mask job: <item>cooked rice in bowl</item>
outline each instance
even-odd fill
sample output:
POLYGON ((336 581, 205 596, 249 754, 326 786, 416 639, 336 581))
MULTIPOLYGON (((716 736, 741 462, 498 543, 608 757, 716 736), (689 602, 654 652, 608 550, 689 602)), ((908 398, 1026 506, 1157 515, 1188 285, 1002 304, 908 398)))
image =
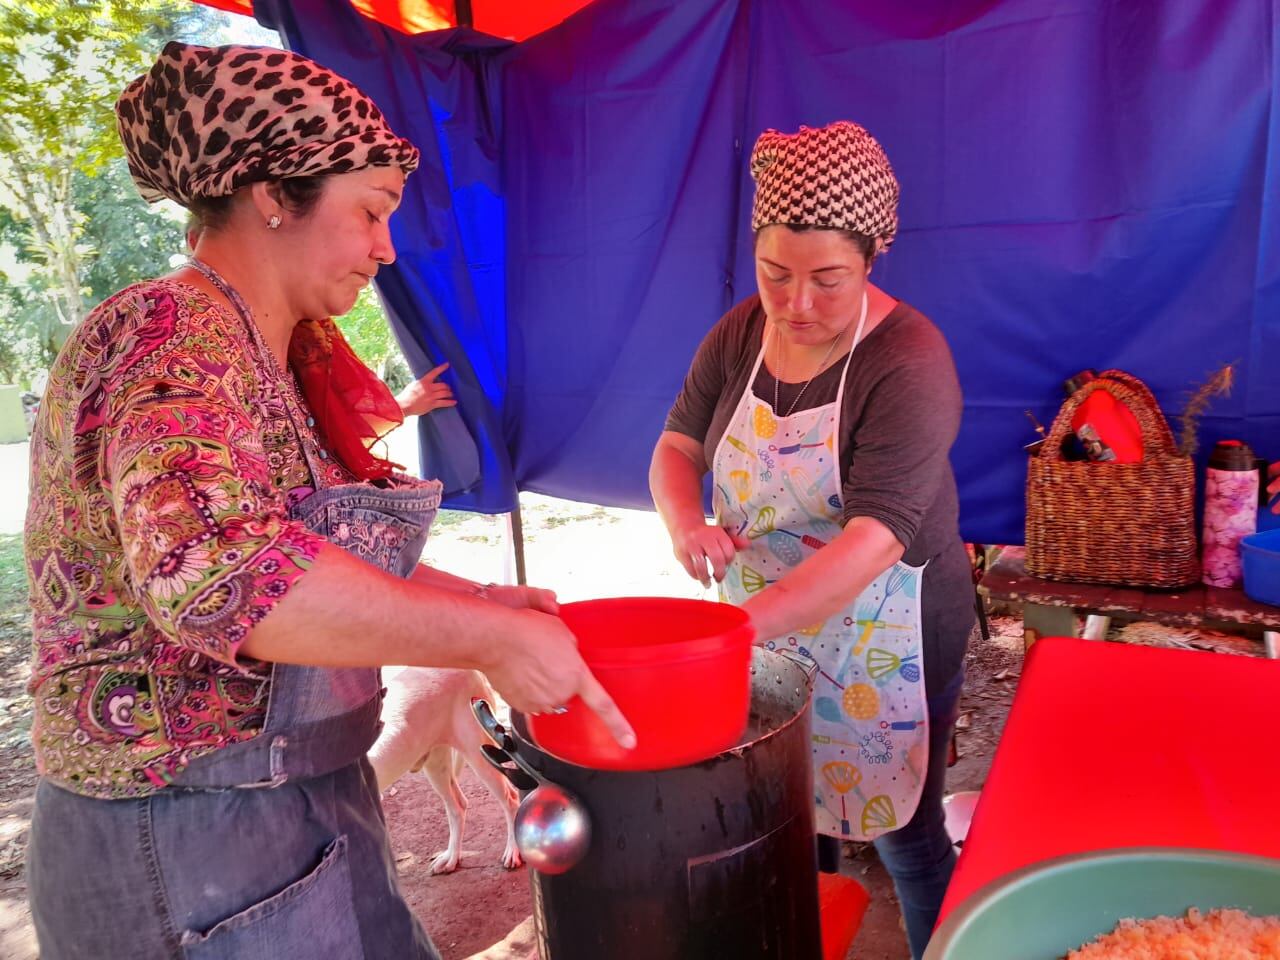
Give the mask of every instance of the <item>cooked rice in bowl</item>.
POLYGON ((1068 954, 1065 960, 1280 960, 1280 916, 1256 917, 1237 909, 1218 909, 1205 914, 1192 907, 1183 918, 1162 916, 1145 920, 1125 919, 1111 932, 1068 954))

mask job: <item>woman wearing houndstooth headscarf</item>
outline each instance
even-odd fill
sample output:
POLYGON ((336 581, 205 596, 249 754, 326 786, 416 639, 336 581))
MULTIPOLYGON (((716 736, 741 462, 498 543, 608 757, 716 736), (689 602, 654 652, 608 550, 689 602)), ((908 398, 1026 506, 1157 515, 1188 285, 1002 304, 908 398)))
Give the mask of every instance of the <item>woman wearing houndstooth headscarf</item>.
POLYGON ((43 957, 436 957, 436 951, 399 892, 369 750, 380 730, 380 664, 485 670, 497 691, 521 712, 551 711, 579 695, 629 747, 630 728, 585 666, 548 590, 478 585, 417 563, 441 488, 397 474, 372 446, 401 415, 389 392, 356 358, 331 322, 395 255, 388 224, 419 156, 354 85, 304 57, 275 49, 171 45, 117 103, 119 126, 132 174, 146 199, 170 198, 190 208, 200 222, 194 259, 170 276, 138 283, 109 298, 80 324, 55 362, 32 439, 32 493, 24 540, 33 589, 33 738, 40 777, 27 860, 30 903, 43 957))
POLYGON ((790 649, 815 662, 814 736, 815 823, 822 869, 837 869, 840 839, 873 840, 897 887, 914 957, 924 952, 955 861, 940 802, 962 676, 962 661, 974 614, 969 562, 958 532, 957 490, 947 454, 959 427, 961 397, 952 358, 943 336, 926 317, 869 282, 871 268, 897 234, 899 185, 883 148, 862 126, 845 121, 788 134, 768 129, 756 141, 749 170, 757 183, 752 216, 758 292, 730 310, 704 338, 658 442, 650 471, 651 491, 680 561, 694 579, 718 581, 721 599, 745 606, 765 647, 790 649), (708 470, 713 476, 714 523, 703 518, 700 482, 708 470))

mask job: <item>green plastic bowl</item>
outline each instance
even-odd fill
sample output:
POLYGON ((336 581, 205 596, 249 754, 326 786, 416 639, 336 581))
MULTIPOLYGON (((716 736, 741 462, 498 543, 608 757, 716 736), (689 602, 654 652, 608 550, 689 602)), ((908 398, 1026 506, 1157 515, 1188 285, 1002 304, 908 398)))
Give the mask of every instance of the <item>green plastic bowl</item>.
POLYGON ((1049 860, 1013 872, 985 886, 963 901, 936 931, 925 954, 925 960, 1058 960, 1100 935, 1111 932, 1121 919, 1184 915, 1191 906, 1204 912, 1220 908, 1239 908, 1256 916, 1280 915, 1280 860, 1225 852, 1151 847, 1074 854, 1049 860))

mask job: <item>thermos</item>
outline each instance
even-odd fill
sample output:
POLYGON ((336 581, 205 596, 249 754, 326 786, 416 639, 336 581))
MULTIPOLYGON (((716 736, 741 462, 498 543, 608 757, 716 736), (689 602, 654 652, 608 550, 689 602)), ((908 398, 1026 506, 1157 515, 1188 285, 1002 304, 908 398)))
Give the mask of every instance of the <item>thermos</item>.
MULTIPOLYGON (((1071 421, 1072 429, 1087 459, 1097 462, 1114 463, 1134 463, 1143 460, 1143 446, 1140 427, 1136 418, 1126 405, 1105 389, 1095 389, 1076 410, 1071 421)), ((1086 369, 1066 381, 1064 385, 1068 397, 1097 377, 1095 370, 1086 369)))
POLYGON ((1241 586, 1242 570, 1239 545, 1241 538, 1256 531, 1259 491, 1259 473, 1254 455, 1248 445, 1238 440, 1226 440, 1217 443, 1210 457, 1206 474, 1202 543, 1203 547, 1203 582, 1210 586, 1228 588, 1241 586))

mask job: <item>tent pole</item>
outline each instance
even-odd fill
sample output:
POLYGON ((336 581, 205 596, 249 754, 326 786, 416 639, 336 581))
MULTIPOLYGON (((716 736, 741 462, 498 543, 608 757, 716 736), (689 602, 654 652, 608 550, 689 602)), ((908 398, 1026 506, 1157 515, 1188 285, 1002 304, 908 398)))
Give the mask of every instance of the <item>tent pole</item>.
POLYGON ((512 548, 515 562, 516 583, 522 586, 527 585, 526 569, 521 510, 518 502, 514 509, 507 516, 507 538, 512 548))
POLYGON ((474 23, 471 0, 455 0, 455 18, 456 26, 463 27, 473 27, 474 23))

